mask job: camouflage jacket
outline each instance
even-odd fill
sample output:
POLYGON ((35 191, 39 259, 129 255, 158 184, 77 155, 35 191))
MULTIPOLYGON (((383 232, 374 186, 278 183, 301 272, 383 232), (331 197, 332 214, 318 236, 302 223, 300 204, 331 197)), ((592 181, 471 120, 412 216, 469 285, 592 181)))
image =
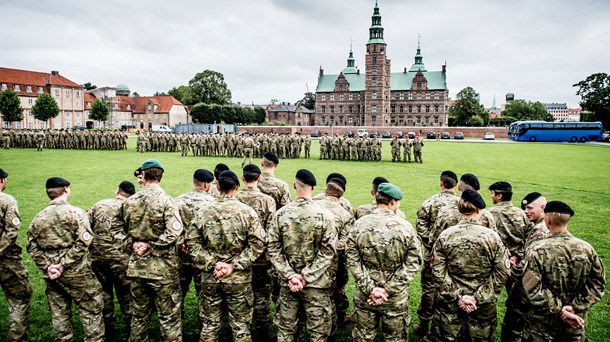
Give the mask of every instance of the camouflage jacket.
POLYGON ((252 279, 252 272, 251 267, 256 260, 264 251, 266 240, 266 232, 261 225, 257 214, 252 208, 238 201, 235 197, 220 195, 215 202, 196 214, 188 227, 186 241, 194 266, 202 270, 202 281, 208 283, 215 283, 219 282, 213 275, 214 266, 218 262, 232 263, 234 270, 231 275, 220 282, 225 283, 249 283, 252 279))
POLYGON ((217 180, 213 180, 210 184, 210 188, 208 194, 209 194, 214 197, 218 197, 220 194, 219 189, 218 191, 217 184, 218 184, 217 180))
MULTIPOLYGON (((355 213, 350 201, 346 198, 342 196, 339 203, 340 203, 342 207, 350 213, 353 217, 355 213)), ((322 200, 326 198, 327 198, 327 196, 325 192, 323 192, 313 197, 314 200, 322 200)))
POLYGON ((124 229, 125 225, 123 218, 122 208, 124 201, 128 198, 118 195, 113 198, 99 201, 87 211, 93 235, 93 240, 90 247, 91 258, 96 261, 105 261, 126 263, 128 257, 123 248, 123 244, 126 237, 124 229))
POLYGON ((316 201, 309 199, 298 197, 295 201, 278 210, 273 216, 269 227, 268 250, 271 261, 282 279, 283 285, 288 278, 295 274, 300 274, 306 279, 306 287, 313 288, 328 288, 334 284, 334 274, 330 268, 336 255, 337 233, 333 219, 333 215, 316 201))
POLYGON ((178 279, 178 269, 177 242, 183 230, 183 224, 175 201, 157 184, 142 186, 141 190, 126 200, 123 206, 123 213, 127 234, 127 238, 124 244, 125 251, 130 254, 127 272, 127 276, 154 280, 178 279), (151 253, 142 257, 137 255, 132 248, 133 242, 144 242, 148 244, 151 253))
MULTIPOLYGON (((357 220, 367 215, 372 213, 376 208, 377 210, 377 205, 375 201, 373 201, 372 204, 368 204, 359 206, 356 211, 355 214, 355 219, 357 220)), ((399 208, 396 213, 399 217, 406 220, 406 216, 404 212, 402 212, 399 208)))
POLYGON ((201 210, 210 204, 214 202, 214 197, 207 192, 197 189, 191 189, 186 193, 181 195, 176 198, 176 204, 178 207, 180 214, 184 227, 187 227, 197 212, 201 210))
POLYGON ((510 256, 499 235, 495 232, 480 224, 479 220, 461 220, 458 224, 442 232, 434 244, 431 260, 430 260, 434 281, 437 285, 438 293, 445 301, 452 302, 460 295, 473 295, 479 304, 491 304, 495 303, 505 283, 510 271, 510 256))
MULTIPOLYGON (((267 231, 272 216, 276 210, 276 205, 274 200, 272 197, 261 192, 257 189, 252 189, 245 187, 236 194, 236 198, 241 202, 249 206, 254 209, 258 216, 262 227, 267 231)), ((255 263, 255 265, 269 265, 270 263, 266 246, 264 251, 255 263)))
POLYGON ((337 250, 344 253, 348 234, 352 229, 355 222, 354 218, 351 214, 343 205, 342 198, 338 199, 328 196, 324 196, 320 201, 323 207, 327 209, 332 213, 334 217, 335 227, 337 229, 338 237, 337 250))
POLYGON ((258 187, 261 192, 270 196, 275 199, 276 205, 276 210, 286 205, 291 202, 290 191, 287 183, 274 176, 272 173, 267 173, 263 172, 261 175, 260 180, 258 187))
POLYGON ((7 258, 16 258, 21 259, 21 248, 17 243, 21 222, 18 210, 17 201, 10 195, 0 192, 0 259, 7 258))
POLYGON ((497 232, 500 236, 503 242, 510 252, 511 256, 517 256, 519 260, 523 260, 525 255, 525 245, 530 226, 523 210, 513 205, 512 202, 504 201, 496 204, 488 210, 489 212, 494 218, 496 224, 497 232))
POLYGON ((62 277, 78 277, 91 272, 91 262, 88 249, 93 237, 88 217, 84 210, 69 204, 64 200, 54 200, 34 218, 30 225, 27 236, 28 240, 27 250, 39 269, 43 270, 45 278, 48 267, 54 264, 61 264, 65 268, 62 277))
POLYGON ((433 243, 430 243, 429 239, 431 227, 434 225, 438 216, 440 209, 447 205, 456 204, 460 198, 453 193, 445 191, 441 191, 441 192, 432 196, 425 200, 416 214, 416 227, 417 233, 425 249, 425 256, 427 261, 429 258, 433 243))
POLYGON ((353 230, 349 233, 347 241, 347 265, 355 280, 356 286, 363 294, 368 295, 374 287, 382 287, 387 290, 390 296, 397 295, 404 296, 407 292, 407 287, 418 271, 421 258, 420 242, 411 224, 407 221, 399 217, 391 210, 378 208, 371 213, 356 221, 353 230))

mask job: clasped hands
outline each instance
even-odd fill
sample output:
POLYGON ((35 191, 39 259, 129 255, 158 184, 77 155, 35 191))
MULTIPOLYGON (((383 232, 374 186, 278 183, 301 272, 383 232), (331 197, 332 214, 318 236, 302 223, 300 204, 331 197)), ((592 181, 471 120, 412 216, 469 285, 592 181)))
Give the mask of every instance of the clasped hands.
POLYGON ((291 292, 295 292, 293 293, 299 292, 303 290, 306 284, 306 280, 304 278, 301 274, 292 274, 288 279, 288 286, 291 292))
POLYGON ((233 265, 228 263, 222 262, 217 262, 214 267, 214 269, 213 274, 216 279, 220 281, 227 277, 229 277, 232 273, 234 269, 233 265))
POLYGON ((149 248, 148 244, 145 242, 134 242, 132 246, 133 249, 136 254, 141 257, 144 257, 150 254, 151 250, 149 248))
POLYGON ((64 270, 64 267, 60 264, 52 264, 54 265, 50 265, 47 269, 47 276, 50 278, 48 279, 54 280, 60 277, 62 274, 64 270))
POLYGON ((571 328, 576 329, 583 329, 585 325, 585 320, 579 316, 575 314, 575 312, 572 306, 568 305, 562 307, 561 312, 561 320, 568 324, 571 328))
POLYGON ((378 306, 383 304, 387 302, 389 297, 389 294, 386 289, 385 289, 381 287, 376 287, 371 290, 371 291, 367 300, 367 303, 373 306, 378 306))
POLYGON ((476 305, 477 303, 475 296, 465 295, 463 297, 462 295, 458 301, 458 305, 461 310, 467 313, 469 313, 473 312, 478 309, 476 305))

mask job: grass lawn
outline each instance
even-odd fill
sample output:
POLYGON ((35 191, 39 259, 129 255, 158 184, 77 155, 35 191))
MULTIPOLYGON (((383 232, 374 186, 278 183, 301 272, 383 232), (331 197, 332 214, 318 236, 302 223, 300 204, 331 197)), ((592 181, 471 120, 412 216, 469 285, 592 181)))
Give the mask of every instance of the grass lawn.
MULTIPOLYGON (((320 185, 315 193, 322 191, 326 175, 331 172, 342 172, 348 179, 346 196, 354 206, 371 202, 370 183, 375 176, 384 176, 402 189, 406 196, 400 204, 410 223, 415 223, 415 213, 424 200, 438 191, 439 174, 448 168, 460 175, 467 172, 476 173, 482 186, 481 192, 488 205, 492 205, 486 188, 494 181, 505 180, 511 183, 515 192, 513 202, 518 203, 528 192, 537 191, 542 193, 550 200, 566 201, 577 212, 568 228, 574 235, 591 243, 604 262, 607 274, 610 267, 610 236, 608 224, 610 220, 610 189, 608 173, 610 169, 610 148, 588 144, 473 143, 426 141, 423 152, 424 164, 392 163, 388 141, 384 142, 383 158, 380 162, 332 161, 318 159, 318 144, 315 140, 312 145, 312 159, 281 160, 276 175, 290 184, 298 168, 307 168, 314 172, 320 185)), ((5 192, 18 199, 22 221, 19 243, 25 250, 27 229, 33 217, 48 204, 44 186, 46 179, 53 176, 60 176, 70 180, 72 192, 70 203, 86 210, 99 200, 112 197, 120 181, 129 180, 135 183, 133 172, 147 158, 157 158, 165 168, 165 174, 161 184, 168 194, 175 197, 190 190, 193 171, 198 168, 213 170, 216 163, 224 162, 232 169, 239 170, 241 158, 181 157, 179 153, 152 153, 140 154, 135 152, 135 139, 131 138, 128 151, 85 151, 20 149, 0 150, 0 167, 10 174, 5 192)), ((31 314, 30 341, 48 341, 53 339, 52 327, 41 273, 24 250, 24 258, 34 290, 31 314)), ((590 341, 605 341, 610 335, 610 303, 607 296, 589 312, 587 331, 590 341)), ((184 341, 198 341, 198 328, 196 302, 191 290, 188 298, 184 330, 184 341)), ((412 324, 417 321, 416 310, 420 298, 419 277, 409 287, 412 324)), ((0 340, 4 340, 8 329, 6 304, 3 294, 0 294, 0 340)), ((498 303, 498 323, 503 321, 505 294, 498 303)), ((340 341, 351 340, 350 329, 338 331, 340 341)), ((82 328, 77 323, 74 340, 82 341, 82 328)), ((351 300, 353 291, 353 280, 346 289, 351 300)), ((410 340, 419 341, 412 333, 410 340)))

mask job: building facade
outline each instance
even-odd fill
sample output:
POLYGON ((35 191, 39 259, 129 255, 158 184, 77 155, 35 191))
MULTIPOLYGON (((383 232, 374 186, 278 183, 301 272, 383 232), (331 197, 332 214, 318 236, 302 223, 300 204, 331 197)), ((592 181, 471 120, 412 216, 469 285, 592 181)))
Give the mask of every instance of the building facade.
POLYGON ((289 103, 270 104, 266 109, 267 123, 274 124, 279 122, 291 126, 309 126, 314 124, 313 118, 315 111, 307 108, 297 103, 293 105, 289 103))
POLYGON ((356 67, 352 49, 350 49, 347 65, 339 74, 324 74, 324 70, 320 67, 316 92, 316 104, 314 118, 315 125, 368 126, 446 126, 448 121, 448 91, 446 83, 446 65, 443 65, 441 71, 426 71, 419 44, 416 52, 414 64, 400 72, 391 72, 391 62, 387 54, 387 46, 383 37, 384 30, 381 24, 381 16, 377 3, 374 8, 365 57, 365 74, 356 67))

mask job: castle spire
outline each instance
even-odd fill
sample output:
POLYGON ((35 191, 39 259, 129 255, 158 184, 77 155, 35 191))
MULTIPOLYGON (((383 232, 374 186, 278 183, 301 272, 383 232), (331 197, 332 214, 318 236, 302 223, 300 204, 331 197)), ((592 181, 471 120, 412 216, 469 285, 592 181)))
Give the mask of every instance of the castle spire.
POLYGON ((343 74, 353 74, 357 73, 357 69, 355 66, 355 60, 353 54, 352 46, 352 42, 350 42, 350 47, 349 56, 347 60, 347 65, 343 70, 343 74))
POLYGON ((418 34, 418 45, 415 57, 415 62, 411 67, 408 72, 415 72, 420 71, 425 72, 427 71, 423 63, 423 56, 421 53, 421 49, 420 45, 421 35, 418 34))
POLYGON ((381 17, 378 4, 376 0, 374 11, 372 18, 372 24, 369 30, 369 40, 367 44, 385 44, 383 37, 383 33, 384 29, 381 25, 381 17))

